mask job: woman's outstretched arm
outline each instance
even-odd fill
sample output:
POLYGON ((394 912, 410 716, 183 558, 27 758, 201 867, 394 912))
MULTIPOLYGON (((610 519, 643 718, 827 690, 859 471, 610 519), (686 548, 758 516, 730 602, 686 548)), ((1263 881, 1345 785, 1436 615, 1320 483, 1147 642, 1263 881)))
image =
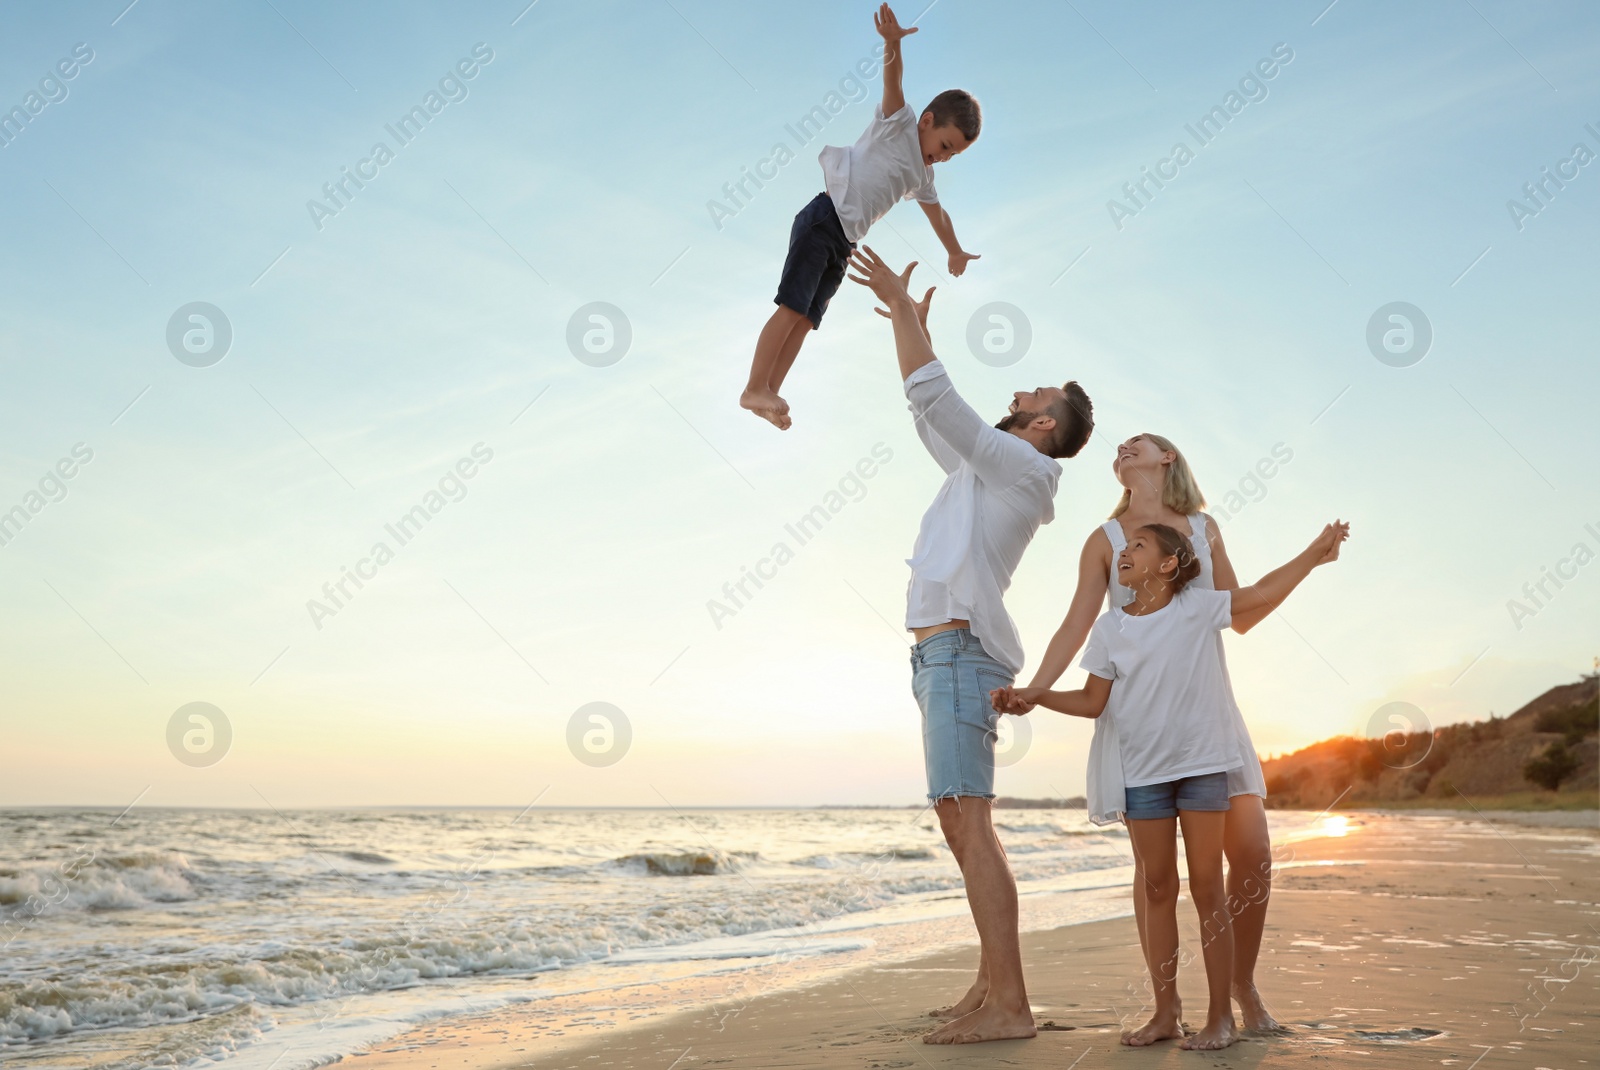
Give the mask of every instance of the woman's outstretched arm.
POLYGON ((1080 555, 1078 580, 1074 595, 1064 619, 1052 637, 1029 685, 1034 688, 1050 688, 1067 669, 1084 644, 1095 621, 1098 617, 1108 589, 1111 560, 1111 545, 1103 530, 1096 529, 1088 538, 1080 555))
POLYGON ((1330 563, 1338 559, 1341 544, 1348 536, 1349 525, 1336 521, 1325 527, 1321 534, 1303 551, 1288 563, 1269 573, 1254 585, 1232 591, 1232 629, 1243 634, 1271 614, 1318 565, 1330 563))

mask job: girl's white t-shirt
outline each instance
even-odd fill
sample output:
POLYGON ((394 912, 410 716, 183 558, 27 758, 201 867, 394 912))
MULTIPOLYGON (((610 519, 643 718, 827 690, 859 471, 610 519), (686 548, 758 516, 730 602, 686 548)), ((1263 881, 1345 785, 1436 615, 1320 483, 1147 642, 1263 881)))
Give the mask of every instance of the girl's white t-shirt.
POLYGON ((1125 786, 1136 787, 1228 770, 1239 763, 1234 714, 1218 650, 1218 632, 1232 623, 1232 592, 1202 589, 1190 584, 1161 609, 1138 617, 1114 607, 1097 618, 1080 664, 1087 672, 1113 682, 1106 710, 1115 726, 1125 786))

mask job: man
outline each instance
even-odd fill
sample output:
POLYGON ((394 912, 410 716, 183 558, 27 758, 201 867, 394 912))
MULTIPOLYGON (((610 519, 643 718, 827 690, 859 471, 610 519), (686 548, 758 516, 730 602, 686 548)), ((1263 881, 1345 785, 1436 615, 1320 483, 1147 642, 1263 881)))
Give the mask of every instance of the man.
POLYGON ((928 1043, 965 1043, 1035 1036, 1021 965, 1016 883, 992 823, 995 724, 988 692, 1010 684, 1024 664, 1019 636, 1001 600, 1022 554, 1040 524, 1050 522, 1061 467, 1054 458, 1076 456, 1093 432, 1092 404, 1077 382, 1016 393, 1005 418, 991 427, 956 393, 925 332, 932 289, 916 304, 906 289, 915 261, 898 275, 868 247, 851 256, 852 280, 872 288, 893 324, 900 371, 920 439, 948 476, 924 516, 912 559, 906 626, 913 634, 913 689, 922 713, 928 794, 962 874, 981 945, 979 976, 963 1000, 939 1013, 952 1019, 923 1038, 928 1043))

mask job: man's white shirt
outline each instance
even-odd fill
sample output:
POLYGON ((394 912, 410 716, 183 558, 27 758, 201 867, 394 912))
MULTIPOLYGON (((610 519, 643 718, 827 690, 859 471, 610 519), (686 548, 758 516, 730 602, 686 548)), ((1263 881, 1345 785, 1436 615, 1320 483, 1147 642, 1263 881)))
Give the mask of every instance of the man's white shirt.
POLYGON ((1025 658, 1019 634, 1002 601, 1024 551, 1040 525, 1054 519, 1053 503, 1062 466, 1022 438, 989 425, 955 391, 941 362, 935 360, 914 371, 903 383, 920 439, 948 477, 923 517, 912 558, 905 627, 913 629, 965 618, 989 655, 1019 674, 1025 658))

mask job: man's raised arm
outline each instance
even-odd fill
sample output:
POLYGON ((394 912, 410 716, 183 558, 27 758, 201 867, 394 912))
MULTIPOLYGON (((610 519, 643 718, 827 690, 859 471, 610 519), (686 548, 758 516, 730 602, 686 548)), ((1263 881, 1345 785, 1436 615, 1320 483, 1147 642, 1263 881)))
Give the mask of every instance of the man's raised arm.
POLYGON ((916 261, 909 263, 903 273, 897 274, 867 245, 851 254, 850 268, 859 274, 849 275, 852 281, 868 286, 886 307, 893 326, 901 379, 906 380, 918 369, 937 359, 919 320, 917 307, 911 298, 907 286, 916 261))
MULTIPOLYGON (((931 456, 946 474, 956 470, 964 460, 932 428, 926 419, 917 418, 914 422, 918 436, 931 456)), ((931 337, 927 324, 932 296, 936 288, 930 286, 922 300, 914 305, 918 323, 931 349, 931 337)), ((883 309, 875 309, 877 314, 891 320, 891 314, 883 309)))
POLYGON ((1009 436, 987 424, 954 389, 941 367, 927 368, 937 360, 906 286, 917 262, 913 261, 898 275, 870 247, 864 247, 851 255, 852 281, 868 286, 887 308, 893 326, 900 373, 916 419, 930 429, 961 458, 971 464, 981 479, 995 485, 1010 485, 1020 477, 1013 458, 1003 448, 1009 436))

